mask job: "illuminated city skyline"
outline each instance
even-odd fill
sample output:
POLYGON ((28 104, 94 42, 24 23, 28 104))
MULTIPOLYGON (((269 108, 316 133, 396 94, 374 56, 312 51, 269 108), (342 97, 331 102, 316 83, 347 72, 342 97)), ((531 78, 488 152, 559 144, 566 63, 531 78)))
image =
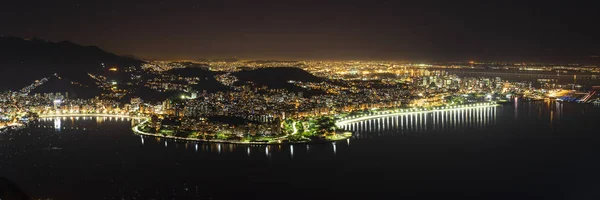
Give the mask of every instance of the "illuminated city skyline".
POLYGON ((301 0, 107 0, 99 1, 55 0, 2 1, 0 14, 0 199, 236 199, 287 200, 326 199, 599 199, 600 176, 598 120, 600 115, 600 13, 596 2, 566 1, 503 1, 301 0))

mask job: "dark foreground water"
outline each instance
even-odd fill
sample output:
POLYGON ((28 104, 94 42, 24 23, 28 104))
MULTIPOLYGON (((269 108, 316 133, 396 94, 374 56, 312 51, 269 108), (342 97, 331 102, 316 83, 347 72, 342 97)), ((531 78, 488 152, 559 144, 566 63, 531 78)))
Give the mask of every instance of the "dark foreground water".
POLYGON ((0 175, 14 182, 29 195, 36 198, 69 199, 485 199, 600 199, 600 108, 581 104, 559 104, 548 102, 507 104, 499 108, 461 111, 380 119, 348 125, 349 129, 356 131, 354 138, 332 144, 261 146, 202 144, 168 141, 134 135, 131 130, 132 120, 109 118, 76 119, 66 118, 42 120, 19 132, 0 135, 0 175))

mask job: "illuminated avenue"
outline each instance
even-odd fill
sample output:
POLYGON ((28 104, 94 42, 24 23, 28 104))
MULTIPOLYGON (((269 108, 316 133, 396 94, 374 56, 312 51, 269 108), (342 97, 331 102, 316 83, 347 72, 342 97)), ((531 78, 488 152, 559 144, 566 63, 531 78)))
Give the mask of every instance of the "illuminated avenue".
MULTIPOLYGON (((69 93, 36 93, 32 91, 62 77, 56 74, 43 78, 18 91, 11 91, 0 94, 0 125, 3 129, 25 123, 31 118, 57 116, 131 116, 149 119, 133 127, 136 133, 163 137, 201 141, 262 144, 277 143, 303 143, 313 141, 329 141, 342 140, 351 136, 351 132, 345 125, 362 120, 406 114, 432 113, 475 106, 497 106, 496 102, 512 102, 518 100, 549 100, 594 103, 600 101, 595 87, 588 87, 599 81, 597 67, 581 65, 570 65, 483 63, 476 62, 441 64, 426 64, 402 62, 354 61, 252 61, 231 60, 227 61, 154 61, 145 63, 140 70, 101 65, 107 70, 103 73, 88 73, 89 77, 97 82, 97 87, 103 90, 100 96, 86 99, 69 97, 69 93), (159 95, 168 94, 172 96, 163 100, 145 99, 152 96, 139 95, 127 85, 141 83, 149 90, 159 95), (285 73, 279 85, 265 84, 262 80, 249 78, 246 73, 262 73, 268 79, 280 80, 267 73, 285 73), (210 84, 223 89, 208 91, 198 86, 210 84), (121 73, 129 74, 129 79, 118 79, 111 76, 121 73), (209 78, 216 81, 208 83, 209 78)), ((72 85, 81 86, 80 82, 71 82, 72 85)))

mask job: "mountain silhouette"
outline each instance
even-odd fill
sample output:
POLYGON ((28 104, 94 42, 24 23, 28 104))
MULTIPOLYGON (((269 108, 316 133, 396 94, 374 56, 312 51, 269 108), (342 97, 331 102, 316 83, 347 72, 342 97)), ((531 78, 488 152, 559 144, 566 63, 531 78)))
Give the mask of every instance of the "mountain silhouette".
POLYGON ((53 42, 35 38, 33 39, 26 39, 8 36, 10 37, 0 37, 0 71, 2 72, 0 76, 0 91, 11 90, 17 90, 32 83, 33 81, 50 76, 55 73, 61 74, 60 76, 76 82, 88 82, 80 78, 87 78, 86 73, 92 73, 106 71, 107 68, 114 67, 124 68, 133 66, 137 67, 145 62, 133 58, 120 56, 105 51, 95 46, 83 46, 67 41, 57 42, 53 42))
POLYGON ((299 68, 291 67, 273 67, 271 68, 260 68, 252 70, 245 70, 233 73, 231 73, 239 79, 238 83, 252 82, 258 85, 262 85, 267 86, 270 88, 279 89, 279 88, 283 89, 288 88, 289 82, 287 82, 291 80, 295 81, 308 82, 320 82, 324 79, 315 76, 299 68))
POLYGON ((252 70, 245 70, 232 73, 232 75, 237 77, 239 79, 235 84, 239 86, 246 84, 250 82, 258 86, 266 86, 271 89, 284 89, 290 92, 303 92, 305 96, 309 96, 323 94, 323 91, 317 90, 311 90, 297 86, 288 81, 311 82, 316 82, 329 81, 326 79, 317 77, 302 69, 294 67, 271 67, 269 68, 260 68, 252 70))
POLYGON ((192 67, 186 68, 179 68, 170 70, 168 73, 182 77, 189 77, 198 78, 197 84, 191 85, 192 89, 200 92, 204 91, 211 92, 226 91, 227 87, 219 82, 215 78, 215 72, 211 71, 206 68, 192 67))

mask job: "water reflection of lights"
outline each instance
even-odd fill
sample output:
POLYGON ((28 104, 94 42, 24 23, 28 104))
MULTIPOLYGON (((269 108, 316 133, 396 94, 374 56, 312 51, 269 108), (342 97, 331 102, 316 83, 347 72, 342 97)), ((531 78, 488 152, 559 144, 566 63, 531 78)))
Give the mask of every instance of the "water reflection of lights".
MULTIPOLYGON (((376 134, 383 134, 388 130, 394 130, 393 133, 405 134, 417 130, 420 132, 425 132, 429 130, 443 131, 451 128, 462 129, 471 129, 475 127, 484 127, 495 122, 496 107, 488 107, 490 108, 467 109, 451 111, 442 111, 427 113, 406 114, 386 117, 375 120, 367 120, 345 124, 342 128, 354 131, 354 138, 368 137, 372 137, 376 134)), ((346 139, 346 142, 339 141, 335 143, 330 147, 326 144, 321 144, 289 145, 289 149, 285 144, 278 148, 272 149, 270 145, 254 145, 193 142, 195 152, 200 151, 211 153, 216 155, 218 153, 222 155, 232 153, 246 154, 248 156, 252 156, 252 151, 259 152, 264 148, 265 156, 270 157, 278 155, 284 155, 295 159, 303 154, 309 154, 315 151, 329 151, 335 154, 340 150, 341 155, 350 144, 350 139, 346 139)), ((190 142, 178 140, 161 139, 157 137, 149 140, 147 145, 144 137, 140 137, 140 141, 144 148, 157 147, 161 147, 173 149, 185 150, 184 146, 188 146, 190 142), (168 141, 177 143, 169 147, 168 141), (176 145, 179 143, 187 143, 183 144, 176 145)), ((97 120, 102 121, 104 117, 91 117, 80 117, 79 119, 97 120)), ((121 118, 113 117, 113 122, 121 120, 121 118)), ((131 119, 132 123, 141 119, 131 119)), ((40 119, 41 122, 53 119, 40 119)), ((60 123, 55 120, 54 123, 60 123)))
POLYGON ((60 131, 61 129, 61 119, 59 118, 55 118, 54 121, 54 126, 55 130, 60 131))
POLYGON ((389 116, 359 121, 355 121, 345 122, 341 124, 341 128, 354 132, 354 137, 371 137, 373 134, 364 135, 360 133, 369 133, 376 132, 375 134, 381 134, 385 132, 401 133, 402 134, 409 132, 423 132, 431 130, 436 131, 463 130, 476 128, 482 130, 491 124, 495 124, 496 118, 497 107, 476 107, 476 108, 449 110, 445 110, 423 113, 410 113, 399 115, 389 116))
POLYGON ((215 155, 244 154, 249 157, 251 157, 253 152, 260 152, 264 150, 265 157, 270 159, 274 156, 285 155, 289 158, 294 159, 299 155, 296 154, 308 154, 312 151, 324 151, 333 152, 335 156, 339 151, 342 152, 349 147, 349 141, 332 143, 333 147, 329 147, 330 143, 309 144, 305 144, 306 146, 297 144, 283 145, 258 145, 236 144, 211 143, 209 142, 198 142, 179 140, 164 139, 159 140, 155 140, 148 136, 142 136, 139 141, 142 145, 141 148, 164 148, 169 151, 173 150, 177 151, 204 152, 215 155), (193 150, 188 146, 193 145, 193 150), (309 149, 314 149, 310 151, 309 149))
POLYGON ((265 155, 268 156, 269 156, 269 149, 267 145, 265 148, 265 155))
POLYGON ((336 143, 334 142, 332 143, 333 147, 333 153, 336 154, 337 152, 336 143))

